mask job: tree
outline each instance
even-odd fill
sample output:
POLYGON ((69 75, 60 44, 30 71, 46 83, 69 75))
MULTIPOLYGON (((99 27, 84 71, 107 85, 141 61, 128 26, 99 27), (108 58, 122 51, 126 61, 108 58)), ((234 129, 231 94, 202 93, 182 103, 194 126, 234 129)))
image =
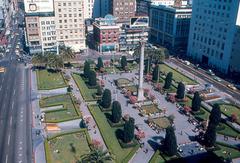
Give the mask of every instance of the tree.
POLYGON ((192 100, 192 110, 196 112, 200 110, 201 104, 201 98, 199 94, 199 92, 195 92, 194 95, 193 99, 192 100))
POLYGON ((52 69, 59 70, 59 69, 64 67, 64 62, 62 58, 63 57, 59 57, 61 56, 54 54, 56 53, 49 52, 45 54, 44 54, 46 58, 47 62, 46 66, 47 64, 47 68, 48 67, 52 69))
POLYGON ((37 53, 39 54, 34 55, 31 60, 32 64, 35 66, 41 66, 45 67, 47 64, 47 57, 41 53, 37 53))
POLYGON ((82 162, 85 163, 90 163, 88 162, 95 163, 104 163, 108 161, 111 161, 113 159, 109 153, 108 155, 108 151, 103 151, 102 148, 93 148, 89 154, 86 154, 81 157, 82 162))
POLYGON ((151 66, 150 62, 151 64, 149 57, 146 61, 145 59, 144 67, 145 65, 144 69, 144 73, 147 74, 150 72, 150 64, 151 66))
POLYGON ((169 127, 167 128, 166 129, 166 133, 163 146, 164 146, 164 150, 165 150, 167 155, 172 156, 177 154, 177 144, 176 137, 174 132, 174 128, 173 127, 169 127))
POLYGON ((102 107, 107 108, 109 108, 111 104, 112 99, 111 98, 111 91, 109 89, 105 89, 103 93, 102 99, 101 103, 102 107))
POLYGON ((184 99, 185 95, 185 86, 181 81, 178 85, 177 91, 176 98, 180 99, 184 99))
POLYGON ((99 96, 103 95, 102 94, 102 88, 99 84, 97 88, 97 93, 95 93, 99 96))
POLYGON ((103 61, 101 57, 98 57, 98 61, 97 65, 96 65, 98 70, 101 70, 99 69, 103 68, 103 61))
MULTIPOLYGON (((150 63, 151 65, 152 61, 156 63, 156 64, 161 63, 164 61, 165 57, 165 55, 166 49, 160 48, 157 49, 153 48, 145 48, 144 51, 145 58, 149 58, 151 62, 150 63)), ((139 45, 139 47, 135 49, 133 56, 136 58, 139 58, 141 52, 141 48, 139 45)))
POLYGON ((88 78, 90 70, 90 63, 87 61, 85 61, 84 66, 84 75, 87 79, 88 78))
POLYGON ((95 71, 90 70, 89 72, 88 79, 89 77, 89 82, 88 82, 90 86, 96 86, 97 84, 96 79, 96 75, 95 71))
POLYGON ((157 65, 154 67, 153 74, 153 81, 158 82, 159 80, 159 74, 160 70, 159 67, 160 69, 159 65, 157 65))
POLYGON ((231 121, 233 122, 237 122, 238 118, 238 115, 236 113, 232 113, 231 116, 231 121))
POLYGON ((64 45, 63 46, 59 46, 59 51, 60 55, 64 61, 68 61, 75 58, 76 56, 72 49, 70 49, 72 48, 64 45))
POLYGON ((169 89, 172 83, 172 81, 173 73, 171 72, 169 72, 166 77, 165 80, 164 89, 169 89))
POLYGON ((211 147, 215 144, 216 140, 216 127, 215 125, 210 123, 211 124, 209 124, 204 136, 204 142, 206 146, 211 147))
POLYGON ((118 101, 114 101, 112 104, 112 120, 114 123, 118 123, 121 119, 122 115, 121 105, 118 101))
POLYGON ((134 118, 130 117, 128 121, 125 122, 124 127, 124 136, 123 141, 126 143, 128 143, 132 141, 134 137, 134 125, 135 121, 134 118))
POLYGON ((127 64, 127 60, 126 56, 122 56, 121 61, 121 66, 124 70, 126 68, 127 64))
POLYGON ((211 111, 209 118, 209 123, 213 125, 215 125, 215 127, 220 123, 221 119, 221 112, 219 104, 214 104, 211 111))

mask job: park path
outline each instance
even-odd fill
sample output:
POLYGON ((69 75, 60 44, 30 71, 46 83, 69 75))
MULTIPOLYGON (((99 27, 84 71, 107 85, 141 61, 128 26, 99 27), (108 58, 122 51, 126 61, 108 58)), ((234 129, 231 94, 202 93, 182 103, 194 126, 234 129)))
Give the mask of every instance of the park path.
MULTIPOLYGON (((176 69, 177 68, 181 73, 185 74, 192 79, 196 79, 201 85, 203 88, 203 85, 207 83, 207 82, 204 81, 200 78, 196 76, 190 72, 189 72, 175 64, 171 62, 165 62, 165 64, 169 65, 171 67, 176 69)), ((202 102, 203 105, 208 108, 209 111, 213 110, 212 109, 212 107, 208 104, 206 102, 202 102)), ((239 130, 240 130, 240 125, 236 123, 233 123, 231 122, 234 127, 239 130)), ((228 117, 223 114, 221 114, 221 117, 224 119, 228 119, 228 117)))
POLYGON ((73 72, 75 72, 76 71, 66 70, 66 74, 70 76, 71 77, 69 83, 69 84, 73 86, 73 88, 72 92, 75 97, 79 98, 79 99, 81 102, 80 106, 80 110, 82 114, 83 117, 91 117, 91 118, 88 125, 89 125, 89 129, 88 132, 90 136, 91 139, 94 140, 100 141, 103 147, 103 150, 107 150, 107 148, 101 134, 95 121, 90 112, 86 102, 84 100, 77 85, 74 80, 71 74, 73 72))
MULTIPOLYGON (((145 133, 145 138, 141 140, 145 143, 144 147, 139 149, 133 157, 130 162, 134 163, 137 162, 149 162, 149 161, 157 148, 158 149, 160 141, 165 137, 165 132, 161 132, 158 134, 148 126, 148 124, 144 122, 148 119, 148 118, 139 116, 139 112, 138 110, 133 108, 133 105, 129 104, 127 106, 127 103, 128 99, 124 97, 124 95, 117 89, 115 85, 112 84, 114 79, 115 80, 119 78, 120 78, 119 74, 111 74, 113 75, 104 76, 105 86, 105 88, 107 88, 112 91, 112 94, 113 100, 118 100, 122 105, 122 109, 123 115, 128 114, 135 119, 135 125, 140 126, 140 127, 145 133), (148 152, 144 152, 147 148, 148 152)), ((191 131, 196 127, 187 121, 188 119, 189 118, 183 115, 178 112, 175 104, 169 103, 166 101, 164 96, 159 93, 155 91, 152 91, 152 86, 147 83, 144 83, 144 88, 149 88, 147 89, 151 90, 151 94, 154 94, 161 108, 166 107, 167 111, 166 116, 173 114, 175 117, 175 123, 177 139, 178 144, 186 143, 190 142, 190 137, 195 135, 198 134, 191 131)), ((132 73, 123 73, 122 72, 121 77, 122 78, 126 78, 131 80, 136 72, 135 71, 132 73)), ((134 83, 137 84, 138 80, 134 80, 134 83)))

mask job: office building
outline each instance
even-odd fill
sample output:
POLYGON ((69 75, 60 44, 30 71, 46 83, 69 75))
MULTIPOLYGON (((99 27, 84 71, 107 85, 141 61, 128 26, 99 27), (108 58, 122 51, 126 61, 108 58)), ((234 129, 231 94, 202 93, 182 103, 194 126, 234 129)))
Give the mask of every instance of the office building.
POLYGON ((41 2, 32 3, 27 0, 25 0, 25 17, 26 27, 25 31, 26 33, 27 46, 29 47, 30 53, 36 53, 48 51, 57 51, 57 47, 59 44, 63 44, 72 48, 76 52, 77 52, 86 48, 85 43, 85 35, 84 14, 83 1, 75 0, 71 0, 65 1, 57 0, 53 1, 53 0, 41 2))
POLYGON ((141 40, 144 40, 146 43, 148 40, 149 20, 147 16, 143 16, 141 17, 137 17, 131 18, 130 23, 122 26, 119 38, 119 51, 125 51, 129 53, 129 54, 133 54, 134 50, 138 47, 141 40))
POLYGON ((158 5, 160 6, 152 5, 151 4, 150 13, 150 41, 155 44, 161 45, 167 47, 172 53, 179 52, 184 53, 186 50, 188 39, 192 10, 191 6, 184 6, 180 7, 168 6, 158 5))
POLYGON ((149 16, 150 6, 153 5, 158 5, 173 6, 174 4, 174 0, 137 0, 136 3, 136 15, 141 16, 149 16))
POLYGON ((103 18, 97 18, 93 24, 93 38, 95 49, 102 53, 109 52, 115 52, 119 50, 119 27, 116 23, 116 21, 117 19, 111 15, 107 15, 103 18))
POLYGON ((117 23, 125 23, 130 21, 130 18, 135 16, 136 8, 136 0, 113 0, 111 1, 110 2, 110 12, 114 17, 118 18, 117 21, 117 23))
MULTIPOLYGON (((187 55, 193 59, 205 65, 207 65, 220 71, 220 72, 227 73, 229 72, 230 63, 231 61, 232 53, 234 38, 236 41, 235 35, 237 31, 237 24, 240 14, 238 13, 239 7, 239 0, 226 0, 222 1, 218 0, 210 1, 204 0, 193 0, 193 13, 191 21, 191 25, 189 39, 188 50, 187 55)), ((233 67, 230 69, 234 69, 233 67)))
POLYGON ((84 17, 85 21, 86 19, 90 19, 100 17, 100 13, 101 3, 102 0, 84 0, 83 4, 84 6, 84 17))

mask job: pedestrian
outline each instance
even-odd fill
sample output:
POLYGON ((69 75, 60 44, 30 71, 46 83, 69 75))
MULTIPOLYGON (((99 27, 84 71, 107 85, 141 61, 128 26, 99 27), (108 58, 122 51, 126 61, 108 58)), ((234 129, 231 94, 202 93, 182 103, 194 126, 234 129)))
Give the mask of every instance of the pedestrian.
POLYGON ((146 153, 148 153, 148 149, 146 149, 146 153))

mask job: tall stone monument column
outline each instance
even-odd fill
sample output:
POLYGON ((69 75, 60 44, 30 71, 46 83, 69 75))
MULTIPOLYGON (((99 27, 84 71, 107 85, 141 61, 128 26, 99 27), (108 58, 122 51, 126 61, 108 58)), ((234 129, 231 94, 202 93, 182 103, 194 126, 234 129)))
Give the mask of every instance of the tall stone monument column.
POLYGON ((144 95, 143 84, 143 80, 144 64, 144 53, 145 41, 143 40, 140 41, 141 51, 140 57, 139 70, 139 78, 138 93, 138 101, 143 101, 144 99, 144 95))

